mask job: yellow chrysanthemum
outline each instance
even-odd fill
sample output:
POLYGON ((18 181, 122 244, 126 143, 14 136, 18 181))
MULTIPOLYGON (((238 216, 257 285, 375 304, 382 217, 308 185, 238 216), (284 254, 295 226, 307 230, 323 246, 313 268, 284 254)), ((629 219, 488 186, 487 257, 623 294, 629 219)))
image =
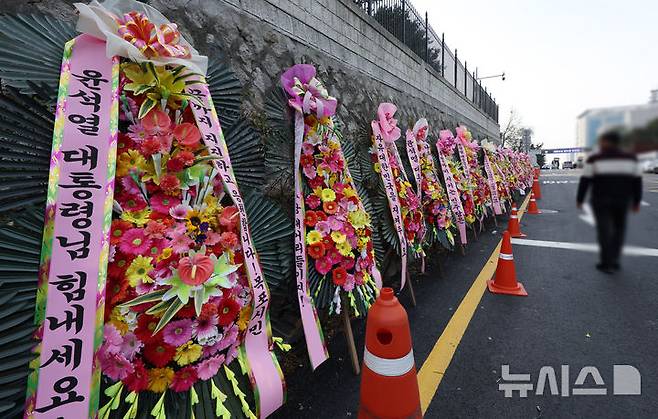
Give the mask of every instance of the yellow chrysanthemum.
POLYGON ((154 268, 151 264, 153 257, 146 257, 139 255, 132 261, 126 272, 126 276, 129 282, 132 287, 136 287, 139 281, 145 282, 149 283, 154 281, 149 275, 149 272, 154 268))
POLYGON ((146 165, 146 161, 142 155, 136 150, 130 150, 127 152, 121 153, 117 160, 116 176, 124 176, 128 175, 131 169, 142 169, 146 165))
POLYGON ((124 211, 121 215, 121 219, 130 222, 139 226, 145 225, 150 219, 151 209, 145 209, 140 211, 124 211))
POLYGON ((352 249, 351 245, 346 241, 345 241, 341 243, 336 243, 336 248, 342 256, 347 256, 351 255, 352 249))
POLYGON ((374 163, 373 167, 375 172, 377 173, 381 173, 381 167, 380 163, 374 163))
POLYGON ((368 237, 361 237, 358 239, 357 246, 360 251, 364 249, 367 245, 370 240, 370 238, 368 237))
POLYGON ((202 352, 202 348, 199 344, 195 344, 191 341, 189 341, 181 346, 177 348, 174 358, 178 365, 183 366, 187 365, 199 359, 202 352))
POLYGON ((120 312, 119 307, 116 307, 111 311, 109 323, 115 326, 116 329, 123 335, 124 335, 128 332, 129 328, 128 324, 125 322, 124 317, 120 312))
POLYGON ((323 202, 330 202, 335 200, 336 196, 335 192, 331 189, 326 188, 322 190, 321 194, 321 198, 323 202))
POLYGON ((162 393, 167 390, 167 389, 172 382, 173 381, 174 373, 173 369, 169 368, 153 368, 148 371, 148 390, 157 393, 162 393))
POLYGON ((346 241, 346 235, 338 231, 333 231, 332 233, 331 231, 331 236, 332 240, 336 243, 342 243, 346 241))
POLYGON ((250 320, 252 312, 251 304, 243 308, 240 312, 239 318, 237 322, 240 331, 242 331, 246 329, 250 320))
POLYGON ((350 222, 354 228, 359 229, 366 227, 370 224, 370 220, 367 213, 361 209, 357 209, 357 210, 349 213, 348 218, 350 222))
POLYGON ((357 196, 357 195, 354 189, 350 187, 346 187, 345 189, 344 187, 343 193, 344 197, 348 198, 357 196))
POLYGON ((322 235, 319 231, 314 230, 307 233, 306 238, 307 244, 311 245, 319 243, 322 239, 322 235))

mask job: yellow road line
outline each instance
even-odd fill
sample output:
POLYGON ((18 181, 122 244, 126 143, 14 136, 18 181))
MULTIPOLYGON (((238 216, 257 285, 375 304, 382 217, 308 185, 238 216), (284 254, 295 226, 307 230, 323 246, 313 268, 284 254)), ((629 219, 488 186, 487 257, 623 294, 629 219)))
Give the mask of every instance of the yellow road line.
MULTIPOLYGON (((424 415, 435 394, 446 371, 478 305, 486 288, 486 281, 490 279, 495 272, 502 239, 496 247, 466 294, 427 358, 424 362, 417 376, 419 385, 421 408, 424 415)), ((523 216, 529 201, 529 194, 518 211, 519 219, 523 216)))

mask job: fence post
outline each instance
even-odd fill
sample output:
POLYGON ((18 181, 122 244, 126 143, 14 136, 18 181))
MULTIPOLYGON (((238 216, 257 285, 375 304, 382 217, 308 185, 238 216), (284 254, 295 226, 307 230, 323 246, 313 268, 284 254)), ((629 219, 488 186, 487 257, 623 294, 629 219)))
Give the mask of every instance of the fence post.
POLYGON ((426 46, 425 51, 425 60, 428 64, 429 62, 429 48, 428 29, 428 13, 426 10, 425 17, 425 42, 426 46))
POLYGON ((458 51, 455 47, 454 56, 454 85, 458 90, 457 81, 458 61, 458 51))
POLYGON ((477 76, 475 71, 472 76, 473 81, 472 84, 472 102, 475 103, 475 98, 476 92, 475 86, 476 88, 476 78, 477 76))
POLYGON ((441 50, 441 76, 445 78, 445 62, 444 58, 445 54, 445 34, 443 31, 442 35, 441 50))
POLYGON ((467 98, 467 80, 468 76, 467 67, 467 61, 465 61, 464 66, 464 89, 465 87, 464 94, 467 98))
POLYGON ((367 14, 371 16, 372 16, 371 1, 372 0, 367 0, 367 14))
POLYGON ((406 0, 402 0, 402 41, 405 45, 406 43, 406 0))

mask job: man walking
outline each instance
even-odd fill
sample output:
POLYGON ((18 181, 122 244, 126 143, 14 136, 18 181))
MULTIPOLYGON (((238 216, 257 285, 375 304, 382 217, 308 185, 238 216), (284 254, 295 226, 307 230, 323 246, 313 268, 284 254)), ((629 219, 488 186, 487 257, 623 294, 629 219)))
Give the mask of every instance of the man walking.
POLYGON ((624 240, 627 214, 629 207, 635 212, 639 211, 642 193, 642 181, 640 168, 635 155, 623 151, 619 148, 621 137, 617 132, 606 132, 599 137, 599 152, 592 155, 587 159, 577 192, 577 207, 581 208, 588 190, 591 185, 591 201, 596 221, 598 239, 600 250, 600 263, 595 267, 606 273, 612 273, 620 269, 619 260, 624 240))

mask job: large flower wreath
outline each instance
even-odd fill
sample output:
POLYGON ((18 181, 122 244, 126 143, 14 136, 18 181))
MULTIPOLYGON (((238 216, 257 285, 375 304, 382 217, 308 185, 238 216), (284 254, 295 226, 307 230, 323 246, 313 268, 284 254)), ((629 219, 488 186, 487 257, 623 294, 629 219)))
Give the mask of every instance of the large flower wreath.
POLYGON ((501 167, 501 156, 498 150, 498 146, 492 142, 485 139, 482 142, 482 147, 492 166, 492 169, 496 183, 497 191, 501 204, 503 205, 511 200, 510 190, 508 186, 508 181, 506 176, 501 167))
POLYGON ((476 217, 480 219, 485 215, 487 206, 490 205, 490 192, 486 184, 486 181, 482 173, 482 168, 478 161, 478 153, 480 146, 472 140, 472 135, 466 127, 461 126, 456 128, 457 137, 460 143, 468 165, 471 191, 474 204, 476 217))
POLYGON ((441 132, 446 134, 441 136, 438 142, 438 150, 443 156, 447 164, 459 191, 466 223, 471 224, 475 222, 476 218, 476 211, 472 193, 475 187, 464 175, 462 165, 453 158, 457 141, 452 134, 448 135, 448 129, 441 132))
MULTIPOLYGON (((151 413, 158 418, 165 418, 165 395, 169 392, 190 392, 191 406, 200 401, 193 385, 202 380, 211 380, 216 415, 227 418, 231 414, 224 404, 230 390, 217 388, 214 378, 222 367, 245 416, 254 417, 246 395, 239 387, 235 375, 227 366, 237 358, 243 366, 241 348, 252 313, 252 292, 246 270, 239 211, 232 196, 225 191, 224 179, 214 164, 220 156, 211 154, 203 140, 192 106, 204 106, 186 88, 202 86, 202 79, 182 65, 156 65, 152 62, 135 62, 126 59, 120 66, 120 117, 116 173, 115 208, 110 234, 110 261, 108 269, 103 342, 98 354, 103 375, 115 383, 104 391, 109 400, 100 410, 99 416, 105 417, 119 405, 123 389, 129 408, 125 418, 136 418, 140 392, 157 393, 158 400, 151 413)), ((177 36, 164 38, 169 44, 157 48, 157 38, 142 37, 156 29, 143 13, 131 12, 117 19, 121 36, 141 49, 147 58, 153 55, 187 57, 190 52, 177 43, 177 36)))
POLYGON ((444 234, 447 242, 440 240, 449 250, 454 244, 454 236, 452 231, 455 226, 452 213, 449 207, 448 198, 444 189, 439 180, 429 144, 426 140, 428 135, 428 124, 426 119, 422 118, 415 123, 413 130, 407 131, 407 144, 409 159, 417 159, 417 165, 412 162, 412 169, 419 184, 420 193, 425 219, 432 237, 437 238, 444 234))
POLYGON ((341 146, 342 135, 335 122, 336 99, 329 96, 325 88, 315 76, 314 66, 300 64, 292 67, 282 75, 282 85, 290 97, 289 106, 303 114, 303 139, 301 145, 300 167, 294 170, 301 170, 305 180, 304 207, 305 240, 306 252, 313 262, 308 268, 317 272, 321 278, 315 289, 319 291, 329 284, 333 297, 330 307, 330 313, 341 311, 341 296, 345 295, 353 313, 358 316, 364 314, 373 302, 378 292, 376 281, 378 274, 375 264, 370 215, 365 210, 349 171, 341 146))
MULTIPOLYGON (((416 257, 424 254, 422 246, 426 230, 423 214, 423 209, 418 195, 409 181, 403 167, 395 142, 401 135, 400 129, 397 125, 397 121, 393 116, 397 110, 396 106, 390 103, 381 103, 378 109, 378 120, 372 122, 378 125, 384 145, 384 150, 387 155, 395 188, 401 209, 404 237, 409 248, 416 257)), ((370 149, 371 159, 373 163, 375 172, 383 176, 387 176, 382 171, 377 148, 375 134, 371 136, 372 145, 370 149)))

